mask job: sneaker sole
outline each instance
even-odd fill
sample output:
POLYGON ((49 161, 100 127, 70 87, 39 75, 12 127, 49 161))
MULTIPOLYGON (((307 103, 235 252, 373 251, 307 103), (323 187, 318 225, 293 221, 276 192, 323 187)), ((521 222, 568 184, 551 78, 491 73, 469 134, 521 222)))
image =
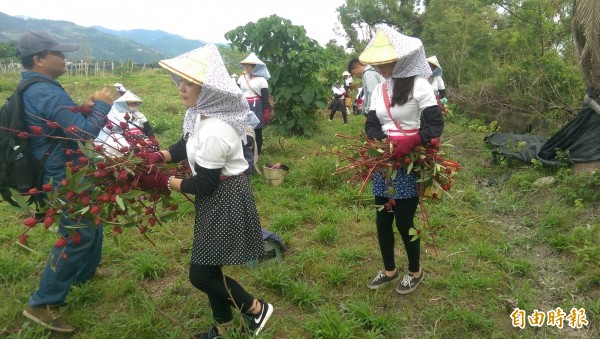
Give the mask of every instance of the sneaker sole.
POLYGON ((262 330, 265 326, 267 322, 270 318, 272 314, 274 309, 272 305, 270 303, 269 305, 269 309, 268 309, 263 321, 262 322, 260 326, 255 330, 254 335, 258 335, 262 330))
POLYGON ((46 323, 28 312, 26 311, 28 310, 23 310, 23 315, 34 322, 47 328, 54 331, 64 333, 71 333, 76 329, 68 329, 60 328, 53 326, 50 324, 46 323))

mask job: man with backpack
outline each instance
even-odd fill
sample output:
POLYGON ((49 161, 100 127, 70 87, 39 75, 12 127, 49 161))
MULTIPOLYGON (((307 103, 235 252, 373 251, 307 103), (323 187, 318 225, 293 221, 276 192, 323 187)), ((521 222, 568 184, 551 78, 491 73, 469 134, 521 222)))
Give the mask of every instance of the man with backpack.
MULTIPOLYGON (((105 124, 106 117, 113 102, 110 89, 105 88, 88 97, 84 105, 89 111, 83 109, 76 112, 68 110, 78 106, 55 79, 66 72, 66 62, 64 52, 71 52, 79 49, 79 45, 60 43, 46 32, 40 31, 30 31, 23 34, 18 41, 17 53, 23 66, 21 85, 30 79, 37 78, 42 80, 29 86, 22 94, 25 132, 42 131, 45 137, 28 137, 28 145, 35 159, 44 159, 42 183, 49 183, 52 178, 53 186, 57 186, 66 176, 65 164, 70 161, 78 165, 77 140, 93 140, 105 124), (57 147, 54 136, 63 137, 57 147)), ((41 325, 58 332, 73 332, 74 328, 60 318, 57 308, 64 305, 70 286, 84 282, 93 276, 101 259, 103 233, 102 228, 87 220, 69 220, 63 216, 57 230, 67 241, 66 247, 53 247, 41 276, 38 289, 31 295, 28 306, 23 312, 24 316, 41 325), (77 244, 73 243, 73 237, 69 237, 68 226, 76 226, 80 236, 77 244)))
POLYGON ((362 96, 363 101, 362 106, 358 108, 363 114, 367 115, 369 111, 370 107, 370 100, 371 94, 377 84, 381 83, 385 80, 379 73, 376 69, 369 65, 366 65, 360 62, 358 58, 352 58, 349 62, 348 67, 348 71, 353 75, 357 77, 362 79, 362 96))

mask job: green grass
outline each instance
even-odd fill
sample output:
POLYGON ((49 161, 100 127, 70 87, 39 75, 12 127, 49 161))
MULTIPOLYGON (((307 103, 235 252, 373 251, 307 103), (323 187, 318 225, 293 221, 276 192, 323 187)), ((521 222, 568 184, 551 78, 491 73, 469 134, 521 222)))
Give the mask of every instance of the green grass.
MULTIPOLYGON (((451 191, 453 198, 440 202, 426 201, 436 247, 429 238, 422 245, 422 263, 426 276, 418 290, 404 297, 394 292, 394 286, 373 291, 365 286, 382 267, 374 222, 373 202, 368 186, 362 194, 347 186, 345 177, 332 175, 339 160, 326 151, 343 143, 334 133, 357 135, 365 118, 350 115, 348 125, 343 125, 339 113, 331 124, 323 116, 319 118, 320 131, 312 138, 280 137, 265 129, 264 153, 259 164, 282 162, 291 168, 280 187, 268 186, 260 175, 251 179, 262 226, 280 235, 289 247, 281 263, 268 261, 251 270, 245 266, 224 268, 226 273, 234 277, 255 296, 275 304, 275 313, 261 338, 314 338, 483 337, 487 338, 526 337, 597 337, 600 317, 600 231, 598 189, 600 175, 565 175, 549 169, 509 162, 491 166, 492 154, 482 142, 486 129, 469 127, 480 124, 459 116, 448 117, 444 139, 455 146, 447 152, 463 166, 451 191), (592 327, 579 330, 551 327, 516 329, 511 324, 510 314, 516 306, 530 314, 533 310, 550 311, 560 307, 567 312, 573 307, 584 308, 592 327), (545 176, 557 176, 557 182, 551 187, 533 187, 533 181, 545 176)), ((180 197, 178 217, 162 227, 156 225, 148 232, 157 247, 144 240, 135 229, 118 236, 106 229, 102 265, 117 272, 72 288, 62 316, 78 328, 73 338, 186 338, 188 334, 205 330, 212 322, 207 297, 190 284, 187 276, 193 233, 193 206, 180 197)), ((55 236, 39 227, 30 231, 30 252, 15 243, 22 228, 20 217, 4 204, 0 204, 3 227, 0 231, 0 336, 15 338, 46 338, 52 335, 20 315, 35 287, 55 236)), ((103 84, 120 81, 144 99, 141 109, 156 128, 161 145, 166 146, 179 139, 184 110, 169 76, 162 72, 154 71, 121 78, 61 78, 65 87, 79 102, 103 84)), ((6 96, 16 84, 16 75, 1 75, 0 94, 6 96)), ((406 270, 406 255, 396 234, 396 258, 399 270, 406 270)), ((418 228, 424 225, 419 216, 416 221, 418 228)))

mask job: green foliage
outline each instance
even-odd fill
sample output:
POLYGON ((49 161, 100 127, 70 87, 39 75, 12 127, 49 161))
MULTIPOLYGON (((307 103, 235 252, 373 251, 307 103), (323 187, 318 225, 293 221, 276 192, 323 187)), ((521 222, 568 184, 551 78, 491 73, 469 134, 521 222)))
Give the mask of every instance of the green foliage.
POLYGON ((598 169, 592 173, 583 173, 566 176, 562 179, 564 185, 559 186, 559 192, 566 198, 574 204, 579 200, 579 203, 596 204, 600 201, 600 171, 598 169))
POLYGON ((15 61, 17 60, 16 55, 16 51, 17 41, 10 41, 6 42, 0 42, 0 60, 5 59, 11 59, 15 61))
POLYGON ((348 41, 347 47, 351 47, 358 51, 362 51, 372 36, 376 24, 385 23, 395 27, 405 34, 419 36, 422 29, 422 22, 416 12, 416 6, 421 2, 418 0, 403 0, 399 1, 391 0, 346 0, 346 3, 338 8, 338 12, 340 20, 348 41))
POLYGON ((326 62, 323 55, 323 49, 313 40, 307 37, 305 29, 301 26, 292 25, 290 20, 273 15, 266 18, 259 19, 256 23, 251 22, 226 33, 225 37, 230 41, 233 47, 243 52, 252 51, 267 64, 271 77, 269 81, 272 94, 275 98, 276 116, 269 127, 284 135, 311 135, 316 130, 316 121, 319 109, 324 107, 327 101, 328 87, 318 78, 319 71, 326 62))
POLYGON ((166 271, 165 259, 159 255, 146 251, 136 253, 131 259, 130 262, 130 269, 132 274, 140 279, 152 279, 156 280, 163 276, 166 271))

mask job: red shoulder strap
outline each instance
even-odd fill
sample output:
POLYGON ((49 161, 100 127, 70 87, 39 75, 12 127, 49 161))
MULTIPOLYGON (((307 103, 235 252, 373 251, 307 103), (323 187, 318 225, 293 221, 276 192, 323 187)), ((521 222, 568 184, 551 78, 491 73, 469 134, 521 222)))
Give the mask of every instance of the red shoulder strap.
POLYGON ((403 134, 405 134, 402 128, 391 115, 391 105, 390 100, 387 89, 387 83, 383 81, 382 89, 384 102, 388 115, 390 118, 394 123, 398 130, 403 134))

